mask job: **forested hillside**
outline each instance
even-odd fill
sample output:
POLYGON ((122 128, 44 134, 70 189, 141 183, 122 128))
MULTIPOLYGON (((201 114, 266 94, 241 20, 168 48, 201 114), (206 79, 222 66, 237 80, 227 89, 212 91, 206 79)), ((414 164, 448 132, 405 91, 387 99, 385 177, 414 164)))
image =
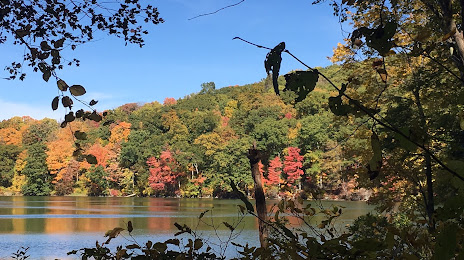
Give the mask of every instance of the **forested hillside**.
MULTIPOLYGON (((233 181, 252 196, 253 182, 246 153, 255 139, 259 149, 267 152, 261 168, 265 181, 266 194, 270 197, 292 196, 301 193, 308 197, 331 196, 335 198, 359 199, 356 193, 352 194, 356 181, 356 171, 361 169, 361 174, 366 174, 363 166, 370 158, 369 132, 359 119, 352 117, 337 118, 329 109, 327 99, 335 94, 324 80, 320 80, 315 90, 302 101, 296 104, 292 92, 284 92, 281 97, 275 95, 271 83, 265 80, 259 83, 215 89, 214 83, 204 83, 199 93, 192 94, 180 99, 166 98, 163 104, 156 102, 144 104, 129 103, 104 113, 103 120, 99 122, 77 119, 61 128, 60 123, 50 119, 37 120, 27 117, 16 117, 0 122, 0 185, 2 194, 45 195, 60 195, 123 196, 135 194, 139 196, 230 197, 229 179, 233 181)), ((346 76, 337 65, 321 70, 335 79, 344 80, 346 76)), ((285 82, 283 78, 279 78, 279 84, 283 86, 285 82)))

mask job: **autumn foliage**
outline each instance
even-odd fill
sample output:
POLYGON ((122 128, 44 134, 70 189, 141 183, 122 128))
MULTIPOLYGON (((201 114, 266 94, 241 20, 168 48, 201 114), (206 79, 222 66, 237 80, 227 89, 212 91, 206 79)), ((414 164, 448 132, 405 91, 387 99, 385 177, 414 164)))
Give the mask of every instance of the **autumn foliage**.
POLYGON ((300 179, 304 172, 303 172, 302 168, 303 156, 300 155, 300 149, 296 147, 288 147, 288 154, 289 155, 285 156, 284 165, 283 171, 286 176, 287 185, 295 185, 300 179))
POLYGON ((175 186, 178 182, 178 178, 183 174, 179 170, 179 166, 172 153, 169 149, 168 149, 161 152, 159 159, 152 157, 148 158, 147 163, 149 167, 150 176, 148 178, 149 184, 153 189, 157 191, 161 191, 174 192, 175 186))
POLYGON ((281 181, 282 167, 283 166, 281 160, 279 159, 281 158, 277 156, 269 162, 268 172, 267 179, 264 180, 265 184, 270 185, 279 185, 281 181))

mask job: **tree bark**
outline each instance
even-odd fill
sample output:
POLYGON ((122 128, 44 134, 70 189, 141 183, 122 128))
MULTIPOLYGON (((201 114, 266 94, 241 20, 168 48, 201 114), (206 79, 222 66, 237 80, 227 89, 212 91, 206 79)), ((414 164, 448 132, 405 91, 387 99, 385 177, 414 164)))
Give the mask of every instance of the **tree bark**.
POLYGON ((261 174, 259 170, 259 163, 261 160, 262 155, 260 151, 256 149, 256 144, 255 142, 249 150, 248 154, 248 158, 250 163, 252 176, 254 181, 254 188, 256 205, 256 209, 258 217, 259 231, 259 237, 260 243, 263 248, 267 247, 267 242, 268 232, 266 224, 267 216, 267 212, 262 180, 261 174))
MULTIPOLYGON (((434 195, 433 185, 432 162, 431 155, 425 152, 423 154, 425 162, 425 170, 427 189, 427 198, 424 198, 425 205, 428 222, 430 230, 435 230, 435 222, 433 217, 434 211, 434 195)), ((413 92, 415 99, 416 107, 417 105, 420 120, 423 127, 423 134, 424 138, 423 141, 423 145, 429 149, 430 149, 429 145, 428 130, 426 117, 420 100, 419 86, 413 92)))
MULTIPOLYGON (((464 67, 464 38, 463 31, 457 28, 455 19, 453 17, 453 10, 452 1, 448 0, 440 0, 438 2, 441 9, 444 23, 444 28, 447 32, 451 32, 456 31, 452 36, 454 40, 457 53, 460 58, 460 63, 458 67, 461 71, 461 73, 464 73, 463 69, 464 67)), ((461 8, 460 14, 463 14, 464 2, 463 0, 460 0, 461 8)), ((461 18, 464 19, 464 17, 461 18)))

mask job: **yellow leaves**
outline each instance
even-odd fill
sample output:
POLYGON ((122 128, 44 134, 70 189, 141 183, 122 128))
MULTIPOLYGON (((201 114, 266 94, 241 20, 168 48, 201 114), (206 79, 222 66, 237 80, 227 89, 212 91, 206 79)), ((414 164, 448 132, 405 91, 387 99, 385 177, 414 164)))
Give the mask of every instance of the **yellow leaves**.
POLYGON ((111 134, 109 140, 109 142, 115 144, 119 144, 123 142, 127 142, 129 134, 130 134, 131 123, 125 122, 120 122, 118 125, 114 126, 111 130, 111 134))
MULTIPOLYGON (((336 48, 333 49, 333 54, 330 60, 333 63, 342 62, 348 60, 354 53, 350 48, 345 45, 341 43, 338 43, 336 48)), ((345 41, 348 41, 346 38, 345 41)))
POLYGON ((11 187, 9 188, 16 194, 20 194, 23 186, 26 184, 26 176, 24 175, 15 174, 13 178, 11 187))
POLYGON ((18 156, 15 165, 14 169, 17 173, 22 171, 24 168, 26 164, 26 159, 28 155, 27 154, 27 150, 23 150, 18 156))
POLYGON ((238 105, 238 101, 236 100, 230 100, 227 104, 225 108, 224 109, 224 115, 229 118, 231 118, 232 117, 235 110, 237 109, 238 105))
POLYGON ((296 126, 294 127, 296 128, 289 128, 289 131, 288 136, 289 140, 293 140, 297 138, 298 137, 298 133, 302 126, 300 122, 297 122, 296 126))
POLYGON ((216 151, 220 149, 220 147, 223 142, 223 141, 220 135, 214 132, 213 133, 209 133, 200 135, 200 136, 195 139, 194 144, 203 146, 206 150, 205 155, 209 156, 213 155, 216 151))

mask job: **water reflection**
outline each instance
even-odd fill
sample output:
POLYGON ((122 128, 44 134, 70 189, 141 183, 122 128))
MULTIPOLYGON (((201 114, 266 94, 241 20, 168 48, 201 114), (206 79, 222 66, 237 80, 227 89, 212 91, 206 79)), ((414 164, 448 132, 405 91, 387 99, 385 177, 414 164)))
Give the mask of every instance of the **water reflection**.
MULTIPOLYGON (((205 221, 209 223, 221 223, 225 221, 231 223, 237 222, 238 214, 236 205, 242 202, 235 200, 193 199, 136 198, 105 198, 83 197, 0 197, 0 233, 9 234, 41 233, 50 234, 68 234, 82 232, 104 232, 117 226, 124 226, 130 219, 139 233, 169 233, 177 230, 174 226, 175 222, 192 226, 196 226, 199 214, 206 210, 211 210, 212 214, 208 212, 205 216, 205 221)), ((350 222, 358 216, 364 214, 373 209, 362 202, 323 202, 324 206, 330 206, 331 204, 344 206, 344 213, 340 219, 342 225, 350 222)), ((241 228, 249 230, 255 230, 258 222, 252 217, 247 217, 241 228)), ((292 218, 291 223, 296 225, 300 224, 296 219, 292 218)), ((201 224, 198 229, 207 229, 207 225, 201 224)), ((321 221, 318 216, 312 222, 321 221)), ((219 225, 219 229, 226 229, 224 225, 219 225)), ((269 207, 274 203, 270 200, 269 207)))
MULTIPOLYGON (((226 222, 233 223, 238 217, 236 205, 241 201, 227 200, 201 199, 171 199, 149 198, 100 198, 78 197, 0 197, 0 233, 20 234, 29 233, 44 233, 49 234, 105 231, 117 226, 124 226, 130 219, 138 231, 142 233, 168 233, 176 230, 173 223, 177 222, 193 226, 197 225, 197 218, 200 213, 209 209, 214 213, 205 215, 205 222, 218 223, 226 222)), ((341 219, 350 222, 355 217, 365 213, 371 209, 361 202, 336 202, 336 204, 344 204, 345 208, 341 219)), ((256 219, 248 216, 242 228, 247 229, 257 229, 256 219)), ((205 225, 199 225, 200 229, 208 227, 205 225)), ((293 224, 299 225, 294 218, 293 224)), ((218 227, 225 230, 224 226, 218 227)))
MULTIPOLYGON (((186 224, 195 229, 205 238, 217 239, 217 234, 223 238, 229 236, 229 230, 221 223, 226 222, 234 225, 239 219, 237 204, 243 204, 238 200, 196 199, 129 198, 62 197, 0 197, 0 259, 11 257, 11 253, 23 246, 32 247, 29 251, 33 259, 70 259, 65 255, 69 250, 94 246, 96 240, 102 241, 104 232, 117 226, 124 227, 129 220, 133 222, 134 230, 132 234, 139 241, 164 241, 172 237, 177 230, 173 223, 186 224), (197 224, 199 213, 210 210, 203 218, 206 223, 197 224), (216 232, 211 229, 211 225, 216 226, 216 232)), ((344 213, 339 221, 339 227, 351 223, 353 219, 372 210, 372 207, 362 202, 321 202, 326 208, 332 204, 344 206, 344 213)), ((237 228, 240 232, 239 243, 250 243, 255 246, 258 242, 257 235, 258 224, 254 217, 246 216, 237 228)), ((123 244, 128 242, 118 236, 114 244, 123 244)), ((294 218, 290 218, 291 223, 297 225, 301 224, 294 218)), ((320 217, 313 219, 312 223, 320 222, 320 217)), ((268 201, 269 208, 277 201, 268 201)))

